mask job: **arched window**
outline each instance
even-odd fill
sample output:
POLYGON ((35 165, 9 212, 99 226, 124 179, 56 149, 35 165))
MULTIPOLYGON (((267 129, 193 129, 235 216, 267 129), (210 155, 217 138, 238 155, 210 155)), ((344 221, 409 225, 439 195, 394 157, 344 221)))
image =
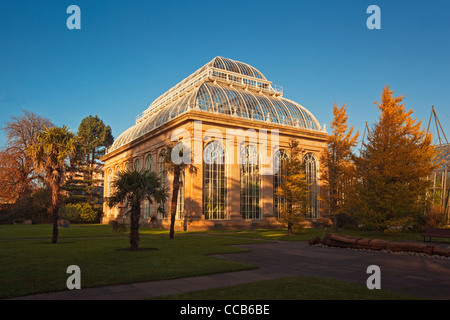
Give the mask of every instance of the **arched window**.
POLYGON ((142 159, 138 158, 136 160, 135 158, 134 164, 134 168, 136 171, 140 171, 141 169, 141 160, 142 159))
MULTIPOLYGON (((179 188, 177 198, 176 219, 182 219, 184 216, 185 191, 185 174, 184 169, 180 171, 179 182, 179 188)), ((190 152, 189 150, 183 142, 179 142, 172 150, 172 152, 176 151, 182 159, 184 154, 185 155, 190 152)))
MULTIPOLYGON (((151 214, 151 206, 149 201, 148 200, 144 200, 144 219, 149 219, 151 214)), ((153 160, 151 154, 149 154, 145 159, 145 170, 152 172, 152 162, 153 160)))
POLYGON ((204 149, 203 160, 203 212, 205 216, 205 219, 227 219, 227 184, 225 151, 221 143, 217 141, 213 141, 208 143, 204 149))
POLYGON ((282 182, 282 176, 286 174, 283 170, 283 163, 289 159, 289 157, 286 151, 281 149, 274 152, 274 165, 273 186, 273 194, 274 192, 273 205, 274 215, 278 218, 280 218, 280 205, 286 202, 285 198, 276 194, 278 188, 282 182))
MULTIPOLYGON (((119 214, 120 213, 119 204, 116 204, 114 207, 114 215, 116 218, 119 214)), ((116 177, 120 174, 121 170, 119 165, 118 164, 115 168, 115 177, 116 177)))
POLYGON ((310 206, 309 211, 307 217, 310 218, 320 218, 319 190, 320 192, 319 187, 317 174, 318 170, 318 161, 316 157, 313 153, 307 153, 303 159, 303 163, 305 167, 305 173, 308 185, 310 184, 309 188, 310 194, 310 206))
MULTIPOLYGON (((161 188, 165 188, 167 184, 167 177, 166 166, 164 157, 162 153, 163 153, 165 149, 161 149, 158 160, 158 174, 161 180, 161 188)), ((164 213, 158 211, 158 218, 162 219, 163 217, 164 219, 165 207, 165 203, 160 204, 160 205, 164 211, 164 213)))
MULTIPOLYGON (((111 169, 108 170, 107 179, 107 198, 111 197, 113 193, 113 179, 114 181, 113 174, 113 170, 111 169)), ((112 208, 111 209, 107 203, 106 210, 106 216, 108 216, 112 214, 113 213, 112 208)))
POLYGON ((128 161, 125 165, 125 170, 128 171, 133 171, 133 163, 130 161, 128 161))
POLYGON ((152 172, 153 162, 152 155, 151 154, 147 155, 147 156, 145 160, 145 169, 151 172, 152 172))
POLYGON ((260 155, 258 150, 254 145, 249 145, 242 149, 240 171, 241 193, 240 208, 241 214, 244 219, 261 219, 261 185, 260 162, 260 155))
POLYGON ((181 171, 180 174, 180 182, 178 194, 177 205, 176 215, 176 219, 182 219, 184 215, 184 209, 185 189, 185 175, 184 171, 181 171))

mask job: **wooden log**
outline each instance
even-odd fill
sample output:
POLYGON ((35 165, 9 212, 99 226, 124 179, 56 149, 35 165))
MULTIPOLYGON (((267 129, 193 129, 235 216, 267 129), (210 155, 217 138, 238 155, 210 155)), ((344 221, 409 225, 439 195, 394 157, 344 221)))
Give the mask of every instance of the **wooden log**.
POLYGON ((426 245, 422 250, 422 252, 426 254, 431 255, 433 254, 434 246, 430 245, 426 245))
POLYGON ((326 234, 328 235, 325 235, 321 242, 323 245, 329 245, 331 234, 326 234))
POLYGON ((424 244, 416 243, 404 242, 388 242, 386 245, 386 250, 388 250, 394 252, 409 252, 422 253, 424 248, 428 245, 424 244))
POLYGON ((362 239, 358 239, 356 243, 356 248, 359 249, 370 249, 370 241, 373 239, 367 238, 360 238, 362 239))
POLYGON ((450 251, 449 249, 445 249, 437 246, 435 246, 433 250, 433 255, 438 255, 448 257, 450 257, 450 251))
POLYGON ((310 245, 316 245, 321 243, 321 241, 320 237, 316 236, 318 237, 316 237, 312 239, 307 243, 310 245))
POLYGON ((361 238, 352 237, 348 236, 344 236, 333 234, 332 233, 330 238, 332 243, 333 244, 340 247, 352 248, 356 248, 356 245, 357 241, 361 238))
POLYGON ((371 239, 369 243, 369 249, 377 251, 384 250, 386 249, 386 244, 389 242, 387 241, 376 239, 371 239))

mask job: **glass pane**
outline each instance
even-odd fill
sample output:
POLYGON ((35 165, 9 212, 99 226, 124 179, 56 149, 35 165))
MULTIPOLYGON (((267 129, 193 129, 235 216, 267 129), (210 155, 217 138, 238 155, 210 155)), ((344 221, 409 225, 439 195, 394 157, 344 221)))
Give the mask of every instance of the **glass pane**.
POLYGON ((263 114, 260 106, 257 99, 251 94, 250 93, 240 92, 240 93, 244 100, 248 110, 250 114, 249 113, 249 117, 250 119, 261 120, 265 120, 265 116, 263 114))
POLYGON ((260 162, 260 157, 259 152, 255 146, 250 145, 245 147, 241 156, 242 160, 240 168, 241 175, 240 180, 241 178, 241 214, 244 219, 261 219, 261 177, 259 168, 260 162))
POLYGON ((226 168, 225 151, 221 143, 217 141, 212 141, 206 145, 204 153, 203 170, 203 212, 205 216, 205 219, 227 219, 227 185, 226 168))
POLYGON ((226 96, 223 91, 219 86, 213 85, 207 85, 208 89, 212 96, 212 100, 214 104, 213 110, 220 113, 225 114, 231 114, 230 105, 226 96))

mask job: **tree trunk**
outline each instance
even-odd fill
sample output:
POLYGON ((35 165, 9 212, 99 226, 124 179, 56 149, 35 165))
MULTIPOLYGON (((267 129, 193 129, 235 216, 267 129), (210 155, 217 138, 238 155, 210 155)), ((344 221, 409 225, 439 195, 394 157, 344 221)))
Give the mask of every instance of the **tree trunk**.
POLYGON ((132 204, 131 215, 130 220, 131 218, 130 231, 130 250, 133 251, 137 251, 138 249, 139 244, 140 240, 139 231, 140 209, 140 203, 139 200, 136 204, 132 204))
POLYGON ((170 211, 171 217, 170 233, 169 235, 170 239, 174 239, 174 229, 176 213, 177 208, 178 198, 180 174, 181 171, 180 166, 175 166, 174 171, 173 186, 172 190, 171 209, 170 211))
POLYGON ((53 226, 52 243, 57 243, 58 235, 58 221, 59 201, 59 196, 58 198, 59 192, 59 186, 57 183, 53 183, 51 187, 52 193, 52 200, 51 211, 53 219, 53 226))
POLYGON ((289 222, 288 221, 287 228, 287 234, 289 235, 293 234, 292 227, 293 224, 289 222))

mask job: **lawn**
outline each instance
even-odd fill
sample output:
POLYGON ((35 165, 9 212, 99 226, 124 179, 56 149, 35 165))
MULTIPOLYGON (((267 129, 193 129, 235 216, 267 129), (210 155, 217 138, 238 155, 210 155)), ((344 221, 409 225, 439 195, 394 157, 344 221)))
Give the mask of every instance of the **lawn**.
MULTIPOLYGON (((317 236, 322 237, 331 231, 323 228, 307 229, 301 234, 288 235, 282 230, 255 230, 192 232, 177 232, 174 240, 169 239, 167 230, 140 228, 141 238, 140 248, 149 249, 130 253, 127 233, 122 237, 112 232, 111 227, 106 225, 72 225, 68 228, 59 228, 60 237, 57 244, 50 244, 52 229, 51 225, 0 225, 0 238, 0 298, 6 298, 53 291, 67 290, 66 283, 68 276, 66 270, 69 265, 78 265, 81 269, 81 281, 82 288, 193 276, 250 269, 255 267, 211 257, 214 254, 238 252, 242 250, 230 245, 237 244, 255 243, 274 240, 299 241, 309 240, 317 236)), ((380 233, 354 232, 339 232, 363 237, 384 238, 397 241, 406 240, 421 240, 420 234, 405 234, 395 237, 384 236, 380 233)))
MULTIPOLYGON (((128 237, 119 237, 112 234, 109 227, 109 237, 104 238, 108 233, 99 226, 92 226, 93 230, 86 226, 81 230, 66 230, 68 237, 64 237, 62 232, 57 244, 51 244, 49 239, 38 239, 44 235, 33 226, 29 226, 31 233, 37 235, 38 240, 22 240, 0 241, 0 253, 2 257, 0 261, 0 298, 6 298, 52 291, 67 290, 66 283, 68 275, 66 270, 69 265, 78 265, 81 270, 81 284, 82 288, 156 280, 242 270, 254 268, 253 266, 212 258, 211 254, 238 252, 242 250, 229 245, 240 243, 255 243, 250 239, 235 239, 228 237, 219 237, 207 238, 203 236, 194 234, 186 235, 178 234, 174 240, 170 240, 166 234, 147 236, 142 236, 140 247, 149 250, 134 252, 129 252, 129 246, 128 237), (101 236, 97 237, 91 236, 99 229, 101 236)), ((20 238, 23 238, 26 227, 19 228, 20 238)), ((0 231, 3 235, 4 226, 0 226, 0 231)), ((155 229, 155 234, 160 233, 155 229)))
POLYGON ((250 283, 205 290, 201 290, 183 294, 166 296, 156 298, 153 300, 256 300, 260 301, 271 300, 412 300, 418 299, 407 295, 392 292, 385 290, 370 290, 363 286, 356 284, 330 279, 314 277, 287 277, 271 280, 259 281, 250 283))

